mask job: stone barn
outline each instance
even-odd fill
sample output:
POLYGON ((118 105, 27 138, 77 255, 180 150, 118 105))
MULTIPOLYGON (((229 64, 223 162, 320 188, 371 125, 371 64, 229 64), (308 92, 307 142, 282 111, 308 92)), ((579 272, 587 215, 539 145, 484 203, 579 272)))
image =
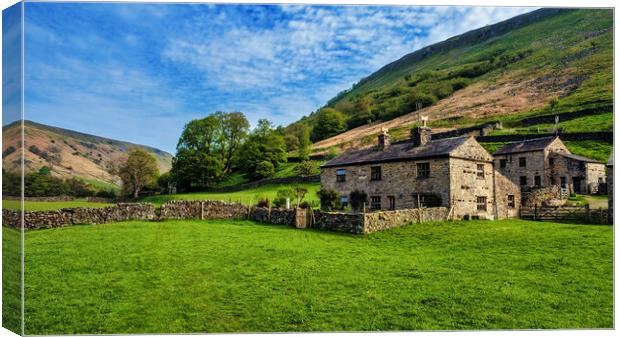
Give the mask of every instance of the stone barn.
POLYGON ((325 163, 321 168, 321 188, 336 191, 341 197, 342 202, 346 204, 351 192, 355 190, 364 191, 367 195, 367 210, 386 210, 442 206, 449 207, 455 217, 501 218, 517 216, 520 203, 520 190, 514 183, 494 170, 492 156, 472 137, 463 137, 431 140, 431 128, 420 127, 412 130, 411 139, 391 144, 389 135, 385 129, 378 139, 378 144, 374 147, 348 152, 325 163))
POLYGON ((521 141, 507 144, 494 153, 495 165, 500 172, 522 188, 543 187, 558 185, 569 193, 588 194, 596 194, 599 190, 599 185, 605 183, 605 165, 595 160, 572 154, 557 135, 556 137, 547 137, 521 141))

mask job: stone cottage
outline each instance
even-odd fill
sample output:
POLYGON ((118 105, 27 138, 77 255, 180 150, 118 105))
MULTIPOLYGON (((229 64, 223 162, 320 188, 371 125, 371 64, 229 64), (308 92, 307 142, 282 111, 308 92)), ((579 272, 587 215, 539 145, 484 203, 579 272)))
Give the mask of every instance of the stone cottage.
POLYGON ((599 186, 605 182, 605 165, 595 160, 572 154, 558 136, 519 141, 507 144, 494 153, 495 167, 513 182, 523 188, 528 187, 543 187, 558 185, 568 193, 589 194, 596 194, 599 190, 599 186))
POLYGON ((355 190, 364 191, 368 196, 366 209, 370 211, 443 206, 450 208, 453 216, 461 218, 466 216, 484 218, 501 218, 517 216, 520 203, 520 192, 519 187, 493 169, 493 157, 472 137, 463 137, 431 140, 431 129, 427 127, 421 127, 411 130, 411 139, 391 144, 388 132, 384 130, 379 136, 377 146, 345 153, 325 163, 321 168, 321 187, 336 191, 344 204, 348 203, 349 194, 355 190))

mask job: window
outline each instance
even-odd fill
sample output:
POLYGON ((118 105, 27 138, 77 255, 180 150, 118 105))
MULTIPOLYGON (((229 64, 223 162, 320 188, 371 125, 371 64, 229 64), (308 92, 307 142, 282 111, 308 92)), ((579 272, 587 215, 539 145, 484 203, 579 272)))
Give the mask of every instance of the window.
POLYGON ((372 167, 371 168, 371 181, 376 181, 381 180, 381 167, 379 166, 374 166, 372 167))
POLYGON ((477 164, 477 171, 476 175, 478 179, 484 179, 485 177, 485 175, 484 164, 477 164))
POLYGON ((428 178, 430 175, 430 163, 418 163, 416 164, 417 174, 417 178, 428 178))
POLYGON ((519 157, 519 167, 526 167, 526 158, 524 157, 519 157))
POLYGON ((480 211, 486 211, 487 209, 487 199, 488 198, 479 196, 478 198, 477 196, 477 210, 480 211))
POLYGON ((344 169, 339 169, 337 170, 337 174, 336 181, 339 182, 345 182, 346 180, 346 170, 344 169))
POLYGON ((506 168, 507 160, 505 159, 500 159, 500 168, 506 168))
POLYGON ((508 208, 515 208, 515 196, 513 195, 508 195, 508 208))
POLYGON ((391 210, 395 210, 396 206, 395 208, 395 196, 388 196, 389 208, 391 210))
POLYGON ((341 198, 341 203, 343 207, 347 207, 348 205, 348 196, 346 195, 342 195, 341 198))
POLYGON ((560 187, 562 188, 566 188, 566 177, 561 177, 560 180, 560 187))
POLYGON ((371 196, 371 206, 370 204, 371 210, 376 210, 381 209, 381 196, 371 196))
POLYGON ((554 166, 554 158, 549 158, 549 166, 554 166))
POLYGON ((526 186, 527 184, 527 177, 525 176, 520 176, 520 185, 522 186, 526 186))
POLYGON ((534 177, 535 182, 534 183, 536 187, 540 187, 541 185, 541 176, 538 176, 538 175, 534 177))

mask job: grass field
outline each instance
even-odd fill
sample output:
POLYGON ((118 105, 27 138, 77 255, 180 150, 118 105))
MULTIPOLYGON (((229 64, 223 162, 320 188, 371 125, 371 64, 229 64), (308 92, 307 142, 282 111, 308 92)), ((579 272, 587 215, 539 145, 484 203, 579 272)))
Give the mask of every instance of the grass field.
POLYGON ((234 192, 221 193, 203 192, 181 194, 167 195, 149 196, 140 200, 144 202, 150 202, 156 204, 162 204, 170 200, 220 200, 225 201, 240 202, 247 205, 255 205, 259 200, 264 199, 275 200, 278 190, 298 186, 302 186, 309 189, 304 201, 313 202, 319 202, 316 193, 320 187, 318 182, 310 184, 296 184, 292 185, 284 184, 280 184, 266 185, 255 188, 234 192))
POLYGON ((133 222, 32 231, 26 233, 26 308, 26 334, 61 334, 288 331, 363 331, 457 329, 602 328, 611 328, 613 323, 613 227, 505 220, 416 224, 366 236, 356 236, 259 224, 247 221, 168 221, 160 223, 133 222))
MULTIPOLYGON (((110 206, 115 205, 109 203, 91 202, 83 200, 76 200, 72 201, 61 201, 57 202, 43 201, 25 201, 24 206, 26 211, 40 211, 57 210, 63 208, 72 208, 81 207, 96 208, 110 206)), ((21 205, 19 200, 6 200, 2 199, 2 207, 5 209, 20 210, 21 205)))

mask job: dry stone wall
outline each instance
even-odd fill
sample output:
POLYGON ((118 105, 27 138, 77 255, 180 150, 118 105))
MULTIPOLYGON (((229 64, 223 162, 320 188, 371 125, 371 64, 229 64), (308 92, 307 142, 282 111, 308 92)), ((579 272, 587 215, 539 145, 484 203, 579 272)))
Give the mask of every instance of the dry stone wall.
POLYGON ((249 207, 239 203, 229 203, 221 201, 205 200, 173 200, 162 205, 160 211, 159 219, 244 219, 248 218, 249 211, 249 207))
POLYGON ((360 234, 364 233, 364 217, 362 213, 354 214, 332 212, 314 211, 314 228, 347 233, 360 234))
MULTIPOLYGON (((296 227, 296 209, 285 209, 256 207, 252 208, 241 204, 202 200, 203 201, 174 201, 163 204, 158 212, 153 204, 143 203, 120 203, 114 206, 99 208, 69 208, 51 211, 24 211, 24 223, 25 229, 39 229, 63 227, 80 224, 98 224, 131 220, 158 221, 168 219, 250 219, 256 221, 296 227)), ((310 227, 334 231, 356 234, 365 234, 400 226, 413 222, 441 221, 446 219, 448 211, 446 207, 411 209, 373 212, 369 213, 345 213, 314 211, 311 217, 310 227)), ((21 224, 19 211, 3 210, 3 225, 15 228, 20 228, 21 224)))
POLYGON ((366 234, 402 226, 412 222, 427 222, 442 221, 446 220, 448 213, 448 208, 444 207, 435 207, 431 208, 411 209, 367 213, 364 216, 364 220, 363 233, 366 234))
POLYGON ((533 207, 536 205, 542 205, 544 201, 552 199, 561 199, 561 193, 559 185, 551 185, 551 186, 536 188, 535 187, 522 189, 522 206, 527 207, 533 207))
MULTIPOLYGON (((24 229, 35 229, 63 227, 80 224, 98 224, 121 221, 132 220, 154 220, 156 217, 155 212, 155 208, 152 204, 142 203, 120 203, 115 206, 100 208, 69 208, 51 211, 24 211, 24 229)), ((3 210, 3 225, 16 228, 20 228, 20 211, 3 210)))

